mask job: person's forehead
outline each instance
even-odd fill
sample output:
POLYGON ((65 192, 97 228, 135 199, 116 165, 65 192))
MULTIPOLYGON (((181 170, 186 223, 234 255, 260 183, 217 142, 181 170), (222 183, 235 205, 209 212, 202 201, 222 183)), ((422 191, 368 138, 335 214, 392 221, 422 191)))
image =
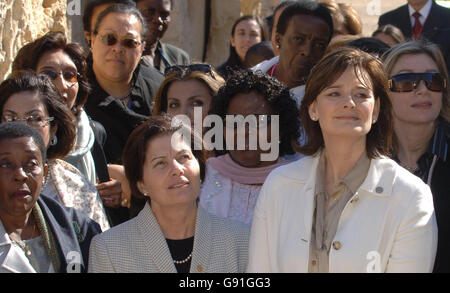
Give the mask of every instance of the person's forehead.
POLYGON ((152 9, 170 11, 171 9, 171 1, 169 0, 141 0, 136 3, 136 6, 140 9, 146 8, 147 9, 152 9))
POLYGON ((119 13, 114 12, 110 13, 104 17, 99 25, 98 30, 106 30, 113 31, 117 32, 121 34, 135 35, 139 35, 141 33, 142 27, 141 23, 135 15, 131 14, 119 13))
POLYGON ((33 137, 23 136, 24 137, 8 138, 0 139, 0 144, 2 150, 0 153, 8 153, 16 155, 20 153, 28 153, 36 155, 41 159, 41 152, 38 145, 35 141, 33 137))
POLYGON ((290 19, 288 25, 287 30, 294 32, 308 33, 312 33, 317 34, 323 37, 328 39, 330 32, 329 25, 323 19, 319 17, 314 15, 300 14, 296 14, 290 19))

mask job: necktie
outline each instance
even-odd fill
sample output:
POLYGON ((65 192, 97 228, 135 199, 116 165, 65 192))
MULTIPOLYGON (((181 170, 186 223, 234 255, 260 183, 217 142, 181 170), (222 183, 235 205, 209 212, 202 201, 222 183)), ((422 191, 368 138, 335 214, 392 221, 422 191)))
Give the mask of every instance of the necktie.
POLYGON ((423 25, 421 24, 419 19, 421 15, 420 13, 416 11, 412 14, 415 19, 415 21, 412 32, 412 39, 414 40, 418 40, 420 36, 423 29, 423 25))

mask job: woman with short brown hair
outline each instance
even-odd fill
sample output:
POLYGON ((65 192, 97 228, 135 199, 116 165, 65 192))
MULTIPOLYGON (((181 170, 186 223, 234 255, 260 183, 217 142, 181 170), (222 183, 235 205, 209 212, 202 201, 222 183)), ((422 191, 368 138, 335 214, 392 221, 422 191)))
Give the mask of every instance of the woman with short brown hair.
POLYGON ((250 239, 248 272, 310 272, 315 273, 360 272, 432 272, 437 242, 437 230, 430 189, 419 179, 385 156, 391 147, 392 117, 386 78, 382 63, 374 56, 353 48, 340 48, 325 56, 313 69, 307 81, 305 96, 300 109, 300 117, 307 136, 307 144, 297 149, 308 156, 298 161, 274 170, 263 185, 255 211, 250 239))

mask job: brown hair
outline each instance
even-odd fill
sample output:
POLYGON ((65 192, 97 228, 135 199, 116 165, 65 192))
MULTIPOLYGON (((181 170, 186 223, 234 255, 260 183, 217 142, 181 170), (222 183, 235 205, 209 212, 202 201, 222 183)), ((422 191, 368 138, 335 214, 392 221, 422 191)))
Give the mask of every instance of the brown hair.
POLYGON ((350 42, 360 38, 359 36, 353 35, 338 35, 334 37, 333 37, 327 47, 325 54, 327 54, 336 49, 342 47, 347 46, 350 42))
POLYGON ((12 71, 21 70, 31 70, 36 71, 38 63, 43 54, 53 50, 61 50, 71 58, 75 65, 80 76, 78 80, 79 89, 73 108, 71 109, 75 115, 78 115, 82 107, 83 107, 87 100, 90 89, 86 74, 87 70, 87 65, 85 57, 84 58, 85 53, 82 47, 75 43, 68 43, 65 34, 61 32, 48 32, 47 34, 27 44, 20 49, 15 58, 12 65, 12 71))
POLYGON ((124 167, 126 176, 133 196, 141 199, 145 198, 138 187, 138 182, 142 180, 143 176, 143 168, 146 158, 146 152, 148 144, 156 137, 173 134, 181 129, 185 133, 191 133, 191 146, 192 152, 199 164, 200 168, 200 179, 203 180, 205 175, 205 160, 204 147, 200 150, 195 150, 193 146, 196 143, 202 143, 202 138, 188 127, 182 124, 174 127, 172 122, 172 118, 166 114, 162 116, 152 116, 133 131, 128 138, 123 153, 122 160, 124 167))
POLYGON ((356 10, 349 5, 350 4, 342 3, 338 3, 339 8, 344 17, 344 25, 348 32, 352 35, 360 35, 362 32, 362 22, 360 17, 356 10))
POLYGON ((378 29, 373 32, 372 37, 376 37, 376 35, 380 33, 385 34, 393 38, 397 43, 397 44, 405 42, 405 38, 403 34, 400 29, 390 24, 388 24, 386 25, 380 26, 378 29))
POLYGON ((54 117, 54 121, 51 122, 51 128, 57 126, 57 130, 55 134, 58 139, 58 143, 53 146, 49 145, 47 151, 47 156, 48 160, 62 158, 67 156, 72 149, 75 141, 77 121, 75 117, 67 106, 62 100, 53 84, 47 75, 41 74, 37 74, 31 71, 22 71, 14 71, 10 76, 0 84, 0 113, 3 112, 3 108, 5 104, 11 96, 17 93, 28 91, 33 92, 37 92, 49 116, 54 117))
MULTIPOLYGON (((380 112, 377 121, 372 127, 366 137, 366 150, 368 158, 374 158, 380 155, 388 155, 392 145, 393 124, 392 111, 392 106, 389 98, 387 84, 387 78, 383 69, 383 65, 379 59, 356 48, 343 47, 335 50, 327 55, 315 65, 309 76, 306 84, 305 95, 300 108, 300 118, 307 137, 305 146, 297 146, 296 150, 307 155, 315 155, 324 145, 324 141, 321 129, 318 122, 311 120, 309 113, 309 107, 324 89, 335 82, 343 73, 348 68, 353 68, 355 73, 359 70, 366 72, 372 82, 365 81, 366 84, 371 84, 375 99, 380 101, 380 112)), ((358 74, 362 78, 365 77, 358 74)))
POLYGON ((159 115, 167 111, 167 93, 170 86, 173 82, 177 81, 198 80, 207 87, 212 98, 216 96, 221 86, 225 85, 225 80, 213 69, 211 67, 211 72, 207 73, 200 71, 194 71, 186 70, 176 71, 172 72, 165 76, 165 78, 161 84, 157 93, 155 97, 155 103, 153 109, 153 115, 159 115))
POLYGON ((432 43, 424 41, 409 41, 411 42, 402 43, 397 45, 393 47, 385 53, 382 57, 386 71, 389 77, 391 76, 392 70, 399 58, 405 55, 414 55, 425 54, 431 58, 436 64, 438 68, 440 73, 447 82, 447 87, 443 91, 443 95, 442 108, 440 114, 441 117, 449 123, 450 123, 450 96, 449 77, 445 61, 441 51, 438 46, 432 43))

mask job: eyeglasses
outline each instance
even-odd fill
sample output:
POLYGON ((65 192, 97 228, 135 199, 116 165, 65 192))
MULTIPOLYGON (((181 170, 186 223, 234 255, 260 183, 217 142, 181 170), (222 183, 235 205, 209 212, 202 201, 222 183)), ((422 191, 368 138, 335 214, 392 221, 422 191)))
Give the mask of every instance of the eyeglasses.
MULTIPOLYGON (((119 41, 118 37, 114 34, 112 33, 108 33, 101 36, 100 37, 101 41, 107 46, 113 46, 119 42, 119 41)), ((134 49, 138 47, 141 43, 135 39, 129 38, 125 38, 121 40, 120 39, 120 44, 124 47, 130 49, 134 49)))
POLYGON ((214 72, 213 74, 211 65, 207 64, 193 64, 189 65, 176 65, 168 67, 165 69, 164 76, 166 76, 174 72, 184 74, 192 72, 197 71, 205 73, 209 73, 215 80, 214 72))
POLYGON ((61 73, 64 79, 64 80, 73 85, 78 82, 81 76, 80 75, 78 72, 74 71, 67 70, 67 71, 58 72, 54 70, 50 69, 46 69, 39 73, 42 73, 50 77, 53 81, 57 79, 61 73))
POLYGON ((45 126, 48 122, 54 121, 54 117, 47 117, 45 118, 37 115, 33 115, 22 118, 20 118, 13 116, 7 115, 3 117, 4 122, 24 122, 30 126, 33 127, 41 127, 45 126))
POLYGON ((424 81, 426 86, 428 90, 436 92, 441 92, 446 89, 447 85, 446 81, 440 73, 435 72, 429 73, 405 73, 394 75, 388 82, 389 89, 393 92, 410 92, 416 89, 419 85, 422 80, 424 81))

